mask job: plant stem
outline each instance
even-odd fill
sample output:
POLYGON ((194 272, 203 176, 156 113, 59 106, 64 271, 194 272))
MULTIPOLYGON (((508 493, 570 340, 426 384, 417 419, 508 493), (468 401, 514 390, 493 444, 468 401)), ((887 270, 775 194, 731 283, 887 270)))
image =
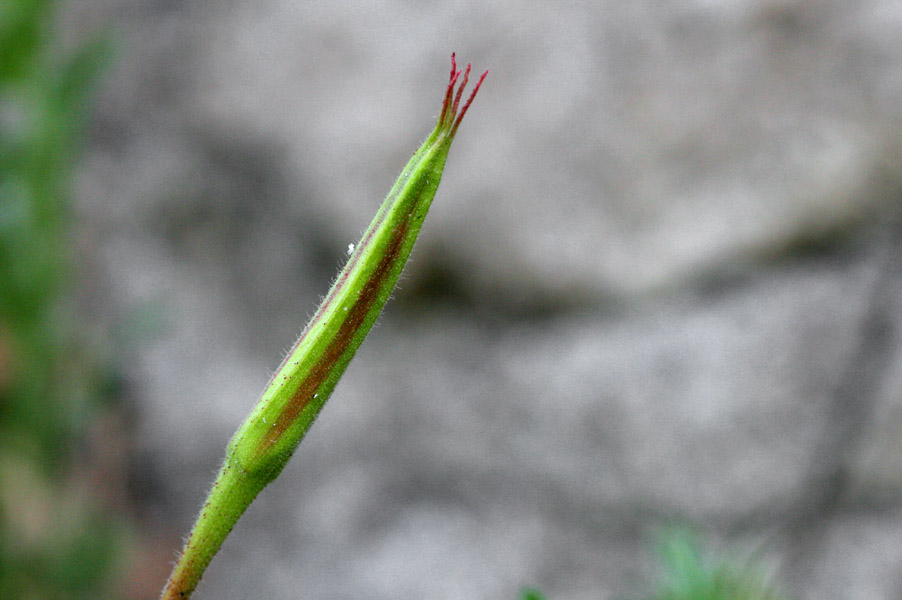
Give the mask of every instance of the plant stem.
POLYGON ((160 597, 165 600, 188 598, 197 585, 210 562, 239 518, 257 495, 266 486, 266 482, 252 476, 236 465, 227 460, 220 470, 180 557, 160 597))

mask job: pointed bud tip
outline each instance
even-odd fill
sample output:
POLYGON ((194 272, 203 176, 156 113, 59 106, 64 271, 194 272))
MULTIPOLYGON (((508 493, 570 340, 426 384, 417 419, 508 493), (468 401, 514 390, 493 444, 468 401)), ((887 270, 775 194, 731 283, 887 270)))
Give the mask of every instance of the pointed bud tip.
POLYGON ((470 106, 484 80, 488 74, 488 70, 484 71, 461 108, 460 103, 464 90, 467 85, 472 64, 468 63, 465 69, 461 70, 457 68, 456 53, 452 52, 451 59, 451 68, 448 87, 446 91, 439 119, 439 127, 448 131, 452 137, 456 134, 457 129, 470 106))

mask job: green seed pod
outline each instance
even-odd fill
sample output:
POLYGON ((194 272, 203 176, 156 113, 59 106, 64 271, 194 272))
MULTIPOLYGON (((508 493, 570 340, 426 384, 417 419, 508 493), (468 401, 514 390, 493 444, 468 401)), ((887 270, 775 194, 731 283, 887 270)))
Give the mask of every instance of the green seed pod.
POLYGON ((405 167, 358 244, 349 248, 349 259, 301 335, 269 382, 259 402, 229 442, 225 460, 180 557, 161 596, 161 600, 190 597, 205 569, 240 516, 264 487, 278 476, 310 427, 386 303, 406 263, 438 187, 451 143, 464 116, 488 72, 483 73, 462 107, 460 103, 470 72, 470 65, 458 71, 453 53, 451 75, 436 127, 405 167))

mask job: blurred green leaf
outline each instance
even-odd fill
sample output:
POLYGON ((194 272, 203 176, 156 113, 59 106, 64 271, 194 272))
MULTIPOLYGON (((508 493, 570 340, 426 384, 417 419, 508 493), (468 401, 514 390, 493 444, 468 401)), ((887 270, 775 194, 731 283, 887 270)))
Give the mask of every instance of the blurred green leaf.
POLYGON ((736 563, 723 559, 712 561, 705 560, 701 548, 701 543, 697 535, 685 529, 674 528, 665 530, 658 535, 658 550, 661 572, 657 593, 652 597, 656 600, 783 600, 783 596, 778 593, 758 568, 747 563, 736 563))
POLYGON ((46 0, 8 0, 0 4, 0 83, 29 77, 36 56, 41 52, 42 30, 46 25, 50 2, 46 0))
MULTIPOLYGON (((108 37, 104 36, 87 43, 79 49, 74 54, 63 67, 57 85, 57 102, 64 107, 83 108, 89 93, 93 88, 98 79, 98 75, 109 62, 112 55, 112 46, 108 37)), ((82 118, 81 114, 76 113, 71 115, 73 121, 82 118)))
POLYGON ((73 600, 103 597, 121 537, 117 527, 99 503, 82 499, 69 460, 75 440, 84 435, 91 418, 100 413, 109 376, 104 374, 97 358, 86 347, 83 330, 69 307, 68 290, 71 269, 68 234, 72 219, 69 211, 70 177, 93 86, 111 54, 104 38, 92 41, 71 52, 59 47, 53 29, 57 2, 50 0, 0 0, 0 299, 0 563, 0 598, 73 600))

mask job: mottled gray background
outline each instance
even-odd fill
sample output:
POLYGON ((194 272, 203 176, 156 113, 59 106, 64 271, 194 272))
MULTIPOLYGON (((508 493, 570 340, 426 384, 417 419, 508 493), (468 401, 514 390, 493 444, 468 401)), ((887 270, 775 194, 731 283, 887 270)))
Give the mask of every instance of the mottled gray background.
POLYGON ((246 414, 410 154, 434 125, 452 53, 491 72, 453 147, 442 185, 400 290, 287 470, 252 506, 211 566, 196 599, 513 599, 520 585, 536 584, 555 600, 615 598, 639 589, 650 571, 648 528, 673 521, 694 523, 715 540, 752 551, 798 600, 902 598, 902 232, 895 217, 902 195, 902 5, 896 0, 791 0, 538 2, 69 0, 61 35, 71 41, 104 27, 115 34, 120 52, 99 93, 77 185, 77 226, 89 313, 120 321, 127 348, 126 387, 134 414, 134 486, 169 553, 191 524, 232 432, 246 414))

